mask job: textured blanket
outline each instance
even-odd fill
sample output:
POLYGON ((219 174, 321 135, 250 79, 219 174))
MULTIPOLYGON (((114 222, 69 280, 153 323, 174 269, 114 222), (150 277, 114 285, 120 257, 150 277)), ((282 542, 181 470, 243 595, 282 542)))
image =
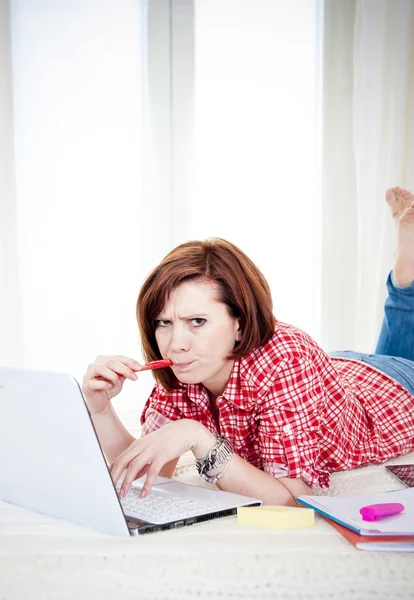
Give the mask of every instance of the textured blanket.
MULTIPOLYGON (((238 526, 235 518, 223 519, 182 529, 126 539, 105 535, 0 502, 0 600, 16 600, 133 599, 180 600, 237 598, 249 600, 270 598, 288 600, 359 599, 363 600, 414 599, 414 554, 365 552, 357 550, 323 519, 316 517, 316 527, 288 532, 257 530, 238 526)), ((322 493, 334 494, 384 491, 404 487, 379 464, 333 475, 331 489, 322 493)), ((177 468, 176 477, 183 481, 199 482, 190 456, 183 456, 177 468)), ((414 453, 390 462, 391 464, 414 462, 414 453)))

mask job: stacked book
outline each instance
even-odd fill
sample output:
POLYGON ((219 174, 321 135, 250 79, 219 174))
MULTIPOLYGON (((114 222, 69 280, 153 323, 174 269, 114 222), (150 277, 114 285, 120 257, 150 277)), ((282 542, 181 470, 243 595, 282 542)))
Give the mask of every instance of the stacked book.
POLYGON ((346 538, 357 548, 361 550, 380 551, 391 551, 414 552, 414 487, 400 490, 378 494, 366 494, 354 496, 321 497, 313 496, 301 496, 297 498, 298 503, 306 507, 311 508, 323 516, 346 538), (403 505, 399 513, 383 516, 371 521, 363 520, 360 510, 366 507, 385 505, 399 505, 403 505))

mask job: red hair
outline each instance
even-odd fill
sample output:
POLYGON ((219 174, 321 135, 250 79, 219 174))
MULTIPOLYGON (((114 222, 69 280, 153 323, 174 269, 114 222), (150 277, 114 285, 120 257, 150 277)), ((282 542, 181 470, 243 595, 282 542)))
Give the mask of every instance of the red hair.
MULTIPOLYGON (((163 309, 172 291, 182 283, 191 280, 204 280, 216 284, 218 292, 217 299, 227 306, 230 316, 239 319, 241 334, 241 339, 227 358, 232 359, 240 358, 266 343, 273 335, 275 323, 270 288, 265 278, 258 268, 239 248, 227 241, 219 238, 212 238, 204 241, 191 241, 180 245, 170 252, 150 274, 141 288, 137 302, 137 319, 141 337, 144 357, 148 361, 162 358, 155 338, 156 320, 163 309)), ((154 370, 155 379, 168 391, 178 387, 179 383, 171 369, 154 370)))

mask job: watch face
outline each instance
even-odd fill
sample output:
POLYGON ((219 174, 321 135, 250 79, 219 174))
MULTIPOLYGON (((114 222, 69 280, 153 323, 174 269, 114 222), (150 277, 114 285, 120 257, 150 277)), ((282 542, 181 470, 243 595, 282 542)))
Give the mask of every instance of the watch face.
POLYGON ((406 465, 397 465, 387 466, 386 469, 394 475, 398 479, 408 487, 414 487, 414 464, 408 464, 406 465))

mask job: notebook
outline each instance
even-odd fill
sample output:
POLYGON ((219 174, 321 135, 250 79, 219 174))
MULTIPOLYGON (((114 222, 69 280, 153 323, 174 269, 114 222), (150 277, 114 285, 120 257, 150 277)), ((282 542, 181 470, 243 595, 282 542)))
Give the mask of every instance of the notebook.
POLYGON ((121 502, 114 486, 79 385, 74 378, 66 374, 27 370, 0 368, 0 494, 0 499, 35 511, 115 535, 126 536, 179 527, 235 514, 239 506, 261 505, 261 500, 158 477, 150 494, 144 499, 138 497, 144 478, 135 482, 130 492, 121 502))
POLYGON ((359 550, 374 551, 412 552, 414 552, 414 536, 362 536, 355 532, 326 517, 322 517, 352 544, 359 550))
POLYGON ((303 505, 313 509, 319 513, 357 533, 363 536, 379 536, 414 535, 414 487, 406 489, 377 494, 367 494, 352 496, 309 496, 305 495, 298 497, 297 501, 303 505), (359 510, 365 506, 383 503, 395 503, 402 503, 405 508, 404 512, 372 522, 362 520, 359 510))

